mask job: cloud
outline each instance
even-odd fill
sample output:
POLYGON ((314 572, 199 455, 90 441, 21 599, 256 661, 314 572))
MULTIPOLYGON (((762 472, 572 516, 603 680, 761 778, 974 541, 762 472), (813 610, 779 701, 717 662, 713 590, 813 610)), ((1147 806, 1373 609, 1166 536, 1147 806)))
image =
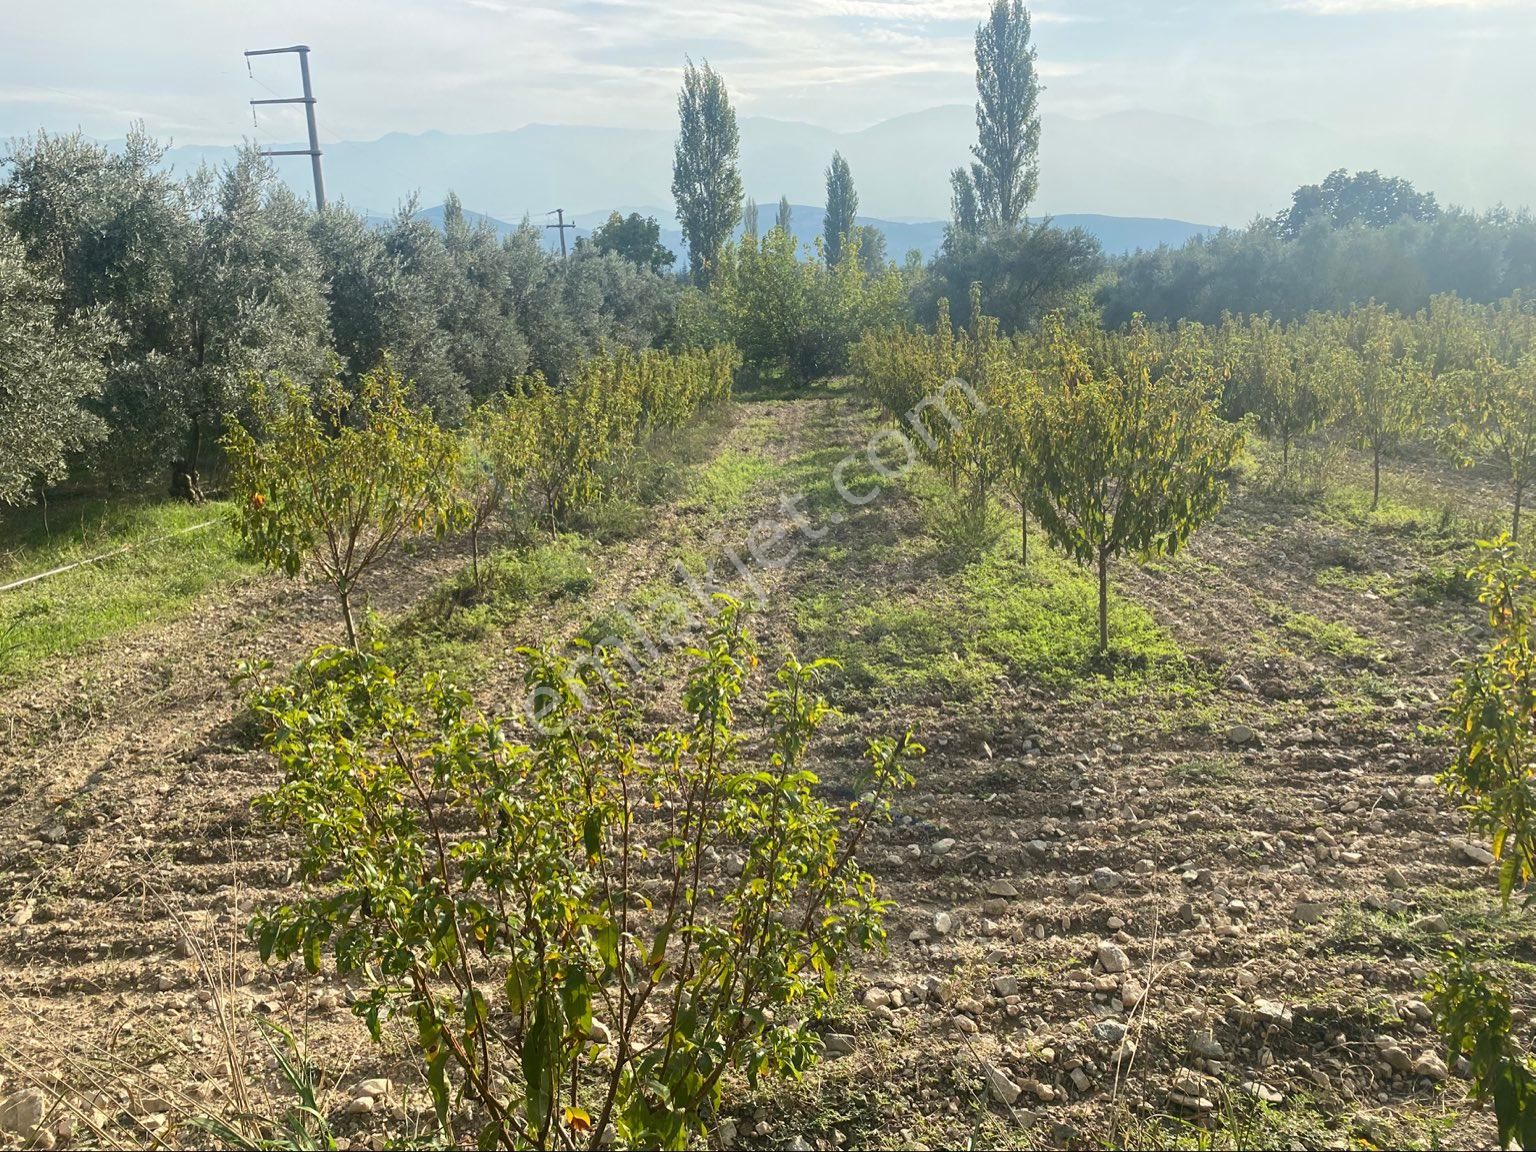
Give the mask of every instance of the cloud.
POLYGON ((1328 16, 1346 15, 1395 14, 1440 10, 1489 11, 1500 9, 1515 9, 1524 5, 1527 0, 1285 0, 1279 6, 1284 9, 1328 16))

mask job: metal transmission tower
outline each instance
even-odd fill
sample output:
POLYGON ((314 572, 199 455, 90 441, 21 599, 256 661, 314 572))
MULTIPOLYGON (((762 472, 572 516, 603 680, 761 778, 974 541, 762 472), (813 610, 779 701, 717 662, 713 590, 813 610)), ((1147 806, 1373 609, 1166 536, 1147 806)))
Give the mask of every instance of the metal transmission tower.
POLYGON ((250 100, 251 106, 301 103, 305 105, 307 121, 309 148, 293 150, 263 150, 261 154, 267 156, 307 155, 311 157, 316 207, 317 211, 324 211, 326 203, 320 151, 316 124, 315 107, 316 102, 313 95, 308 60, 309 48, 306 44, 259 50, 248 50, 244 54, 248 61, 251 57, 277 54, 296 53, 299 57, 303 91, 303 97, 263 99, 250 100))
POLYGON ((557 214, 558 223, 546 225, 546 229, 558 229, 560 238, 562 257, 568 256, 565 232, 569 229, 574 231, 577 226, 573 223, 565 223, 562 208, 546 213, 546 215, 557 214))

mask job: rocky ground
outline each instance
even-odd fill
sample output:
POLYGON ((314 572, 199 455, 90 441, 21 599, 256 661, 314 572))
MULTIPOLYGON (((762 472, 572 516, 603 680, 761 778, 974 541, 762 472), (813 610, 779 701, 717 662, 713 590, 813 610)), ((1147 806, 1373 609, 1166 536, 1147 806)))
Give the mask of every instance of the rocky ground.
MULTIPOLYGON (((979 650, 948 647, 968 611, 966 573, 927 530, 922 493, 892 488, 781 570, 759 575, 757 623, 766 647, 804 647, 856 631, 865 675, 843 684, 845 714, 823 743, 817 768, 837 788, 867 736, 911 726, 929 748, 914 788, 865 861, 894 903, 888 953, 867 958, 825 1030, 829 1059, 802 1083, 728 1092, 722 1142, 749 1147, 1472 1146, 1493 1138, 1430 1028, 1421 979, 1450 939, 1476 939, 1528 976, 1536 939, 1522 917, 1498 911, 1488 856, 1433 781, 1447 755, 1434 730, 1456 658, 1475 641, 1479 614, 1452 574, 1474 530, 1465 509, 1498 508, 1495 490, 1425 465, 1398 469, 1404 503, 1368 516, 1347 505, 1277 501, 1251 480, 1178 560, 1120 571, 1120 592, 1178 654, 1147 675, 1034 676, 1024 655, 978 668, 979 650), (912 606, 905 625, 854 629, 828 598, 834 592, 868 604, 912 606)), ((284 668, 335 631, 335 605, 318 590, 264 577, 222 590, 176 621, 134 633, 0 696, 0 1094, 0 1130, 32 1147, 206 1143, 193 1118, 282 1110, 281 1083, 258 1021, 279 1022, 297 1037, 322 1076, 319 1105, 346 1146, 376 1146, 429 1133, 420 1074, 400 1036, 378 1048, 345 1008, 352 989, 290 968, 263 969, 241 934, 250 909, 292 895, 291 843, 254 819, 250 801, 275 781, 243 722, 234 666, 260 657, 284 668)), ((830 468, 874 430, 869 413, 844 394, 739 406, 701 496, 674 495, 629 539, 590 548, 591 588, 582 598, 541 602, 479 639, 472 684, 483 707, 510 707, 520 643, 557 641, 668 583, 676 556, 700 557, 744 535, 788 491, 821 491, 830 468)), ((375 588, 373 607, 403 620, 466 561, 457 545, 400 558, 375 588)), ((1075 612, 1071 578, 1049 568, 1017 576, 1044 611, 1075 612)), ((1517 999, 1529 1011, 1531 981, 1517 978, 1517 999)))

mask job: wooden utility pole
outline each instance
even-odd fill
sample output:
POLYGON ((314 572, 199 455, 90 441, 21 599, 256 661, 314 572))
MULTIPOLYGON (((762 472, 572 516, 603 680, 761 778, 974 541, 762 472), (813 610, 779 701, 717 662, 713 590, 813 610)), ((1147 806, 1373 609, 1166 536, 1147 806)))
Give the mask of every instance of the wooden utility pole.
POLYGON ((563 259, 568 255, 565 233, 567 229, 574 230, 577 226, 573 223, 565 223, 562 208, 546 213, 546 215, 556 214, 559 223, 546 225, 546 229, 558 229, 560 238, 561 249, 563 259))
POLYGON ((262 150, 261 155, 269 156, 307 155, 311 158, 316 207, 317 211, 324 211, 326 202, 315 111, 315 99, 313 95, 308 60, 309 47, 304 45, 245 51, 248 62, 250 57, 277 54, 295 53, 299 56, 303 93, 303 97, 264 99, 254 99, 250 101, 251 106, 300 103, 305 104, 308 132, 309 149, 285 150, 262 150))

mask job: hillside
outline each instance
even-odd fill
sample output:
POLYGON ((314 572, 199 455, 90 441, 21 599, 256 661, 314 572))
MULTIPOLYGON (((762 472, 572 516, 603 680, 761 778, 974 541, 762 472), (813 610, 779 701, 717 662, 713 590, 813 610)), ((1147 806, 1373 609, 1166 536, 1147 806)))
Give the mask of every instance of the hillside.
MULTIPOLYGON (((1379 163, 1411 176, 1417 169, 1410 158, 1378 141, 1342 141, 1326 129, 1300 122, 1234 128, 1153 112, 1082 119, 1046 115, 1041 152, 1042 180, 1037 206, 1041 212, 1173 219, 1235 225, 1283 207, 1284 192, 1347 162, 1363 167, 1379 163)), ((559 206, 583 215, 621 205, 669 205, 674 130, 672 125, 642 130, 580 125, 531 124, 509 131, 464 136, 440 131, 325 144, 326 179, 330 193, 371 214, 386 215, 415 193, 428 205, 454 189, 464 202, 501 219, 514 220, 559 206)), ((795 204, 820 202, 825 168, 835 149, 849 159, 866 213, 885 220, 936 220, 949 215, 949 170, 966 161, 975 132, 972 109, 965 105, 944 105, 846 133, 758 116, 741 119, 741 161, 745 187, 767 203, 785 194, 795 204)), ((183 171, 230 156, 231 148, 194 145, 173 149, 168 160, 183 171)), ((279 163, 285 177, 298 191, 308 192, 308 164, 299 158, 279 163)))
MULTIPOLYGON (((1215 233, 1215 227, 1176 220, 1114 217, 1089 214, 1067 214, 1050 218, 1055 226, 1064 229, 1080 227, 1098 238, 1108 254, 1124 254, 1165 244, 1176 248, 1194 236, 1215 233)), ((919 251, 925 261, 931 259, 942 245, 945 220, 894 220, 862 215, 856 218, 860 225, 877 228, 886 235, 888 257, 900 262, 911 249, 919 251)), ((822 232, 823 208, 814 205, 792 204, 792 229, 798 240, 809 247, 822 232)), ((681 259, 686 250, 681 231, 672 225, 669 212, 656 207, 622 208, 655 217, 662 223, 661 241, 681 259)), ((598 211, 575 215, 577 229, 567 239, 586 237, 606 220, 609 213, 598 211)), ((517 224, 481 212, 465 210, 470 222, 486 222, 501 236, 513 231, 517 224)), ((415 215, 441 228, 444 206, 440 204, 418 211, 415 215)), ((770 202, 760 204, 760 219, 770 223, 775 205, 770 202)), ((560 245, 555 231, 547 231, 547 246, 555 251, 560 245)), ((533 222, 544 224, 543 216, 533 222)))

